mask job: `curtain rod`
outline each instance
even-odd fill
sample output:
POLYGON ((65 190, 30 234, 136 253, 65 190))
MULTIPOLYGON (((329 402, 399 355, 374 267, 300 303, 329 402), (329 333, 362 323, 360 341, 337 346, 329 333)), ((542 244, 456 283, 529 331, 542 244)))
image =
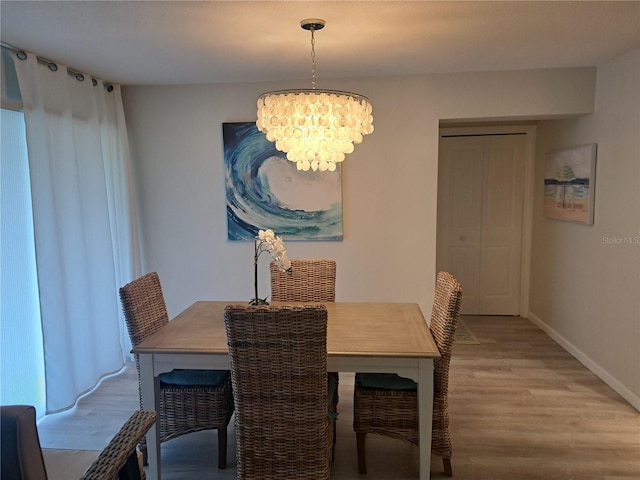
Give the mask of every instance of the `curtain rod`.
MULTIPOLYGON (((25 60, 28 54, 25 50, 14 46, 0 40, 0 46, 9 50, 16 54, 17 57, 21 60, 25 60)), ((54 72, 58 70, 58 66, 57 62, 36 54, 32 53, 30 54, 35 55, 39 64, 47 66, 50 70, 54 72)), ((85 77, 85 74, 71 67, 67 66, 67 74, 79 81, 84 81, 85 77)), ((103 80, 103 87, 109 92, 113 91, 113 84, 103 80)), ((97 86, 98 81, 90 74, 86 74, 91 76, 93 86, 97 86)))

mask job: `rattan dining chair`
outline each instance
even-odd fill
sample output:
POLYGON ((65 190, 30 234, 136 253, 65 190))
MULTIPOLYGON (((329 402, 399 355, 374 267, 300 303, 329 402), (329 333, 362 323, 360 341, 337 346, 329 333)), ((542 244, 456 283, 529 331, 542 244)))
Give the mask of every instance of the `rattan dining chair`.
MULTIPOLYGON (((406 441, 414 445, 419 445, 417 384, 411 380, 392 374, 368 374, 358 373, 355 380, 353 429, 356 433, 359 470, 360 474, 366 474, 365 437, 367 433, 378 434, 406 441)), ((443 459, 445 475, 452 476, 451 458, 452 454, 452 446, 449 433, 448 390, 449 370, 453 341, 458 320, 462 294, 461 286, 449 272, 439 272, 437 276, 435 296, 431 316, 430 329, 440 353, 440 358, 434 360, 434 390, 431 452, 443 459)))
MULTIPOLYGON (((234 410, 230 371, 175 370, 160 375, 160 406, 158 423, 160 432, 160 441, 164 442, 182 435, 203 430, 216 429, 218 434, 218 468, 222 469, 226 468, 227 438, 227 428, 234 410)), ((159 277, 156 272, 151 272, 122 287, 119 292, 123 310, 133 348, 169 322, 167 311, 159 277)), ((140 376, 139 356, 135 355, 136 366, 138 377, 140 408, 143 409, 140 376)), ((139 447, 144 454, 146 464, 146 443, 144 439, 139 447)))
POLYGON ((327 386, 327 352, 326 347, 327 309, 322 305, 288 306, 258 306, 230 305, 225 308, 224 318, 228 341, 235 406, 235 426, 237 457, 237 479, 242 480, 320 480, 329 478, 333 442, 334 412, 333 397, 327 386))
POLYGON ((288 273, 280 271, 276 263, 272 261, 270 265, 271 283, 271 300, 277 302, 335 302, 336 266, 335 259, 291 259, 291 269, 288 273))
MULTIPOLYGON (((1 439, 0 462, 1 472, 0 477, 4 480, 47 480, 51 474, 47 470, 39 438, 36 420, 36 409, 30 405, 6 405, 0 407, 0 433, 1 439)), ((128 419, 82 475, 80 480, 145 480, 145 471, 139 467, 136 446, 156 420, 156 412, 136 411, 128 419)), ((73 451, 69 451, 69 460, 73 462, 73 451)))
MULTIPOLYGON (((332 259, 291 259, 291 270, 285 272, 281 271, 273 260, 270 265, 271 293, 271 299, 275 302, 335 302, 336 282, 336 261, 332 259)), ((333 401, 336 411, 339 400, 339 392, 337 386, 339 382, 339 372, 329 372, 329 381, 336 385, 333 401)), ((334 428, 334 437, 333 441, 335 446, 337 432, 334 428)))

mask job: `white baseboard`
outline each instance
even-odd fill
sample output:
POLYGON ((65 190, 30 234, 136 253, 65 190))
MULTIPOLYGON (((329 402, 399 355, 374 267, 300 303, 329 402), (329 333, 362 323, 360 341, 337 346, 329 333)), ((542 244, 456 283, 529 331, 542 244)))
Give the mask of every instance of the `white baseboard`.
POLYGON ((529 312, 527 318, 535 324, 591 371, 608 385, 628 402, 637 410, 640 411, 640 396, 635 394, 622 384, 613 376, 590 358, 583 352, 534 314, 529 312))

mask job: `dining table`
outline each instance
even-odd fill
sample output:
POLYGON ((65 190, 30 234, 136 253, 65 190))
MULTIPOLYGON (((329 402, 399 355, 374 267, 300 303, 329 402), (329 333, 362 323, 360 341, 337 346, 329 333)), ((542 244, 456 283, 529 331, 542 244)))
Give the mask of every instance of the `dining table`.
MULTIPOLYGON (((433 359, 440 357, 439 352, 419 305, 414 303, 338 302, 311 302, 325 304, 327 311, 327 370, 337 372, 355 372, 394 373, 415 380, 418 386, 419 430, 419 479, 427 480, 430 476, 432 412, 433 406, 433 359)), ((159 411, 159 374, 178 369, 203 369, 230 370, 230 364, 224 318, 224 310, 227 305, 247 303, 224 301, 196 301, 162 328, 144 340, 132 350, 139 360, 142 401, 145 409, 159 411)), ((161 480, 161 454, 159 430, 156 423, 147 434, 148 480, 161 480)), ((271 305, 292 305, 274 301, 271 305)))

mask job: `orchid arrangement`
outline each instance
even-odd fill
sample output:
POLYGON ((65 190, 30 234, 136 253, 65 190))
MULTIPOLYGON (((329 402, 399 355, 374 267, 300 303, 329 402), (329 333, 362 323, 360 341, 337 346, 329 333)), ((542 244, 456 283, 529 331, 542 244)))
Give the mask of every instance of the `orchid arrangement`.
POLYGON ((289 259, 285 248, 284 243, 280 237, 276 236, 272 230, 268 229, 266 230, 260 230, 254 241, 254 298, 251 300, 250 305, 267 305, 266 298, 262 299, 258 298, 258 260, 260 255, 264 252, 268 252, 276 263, 281 272, 291 272, 291 263, 289 259))

